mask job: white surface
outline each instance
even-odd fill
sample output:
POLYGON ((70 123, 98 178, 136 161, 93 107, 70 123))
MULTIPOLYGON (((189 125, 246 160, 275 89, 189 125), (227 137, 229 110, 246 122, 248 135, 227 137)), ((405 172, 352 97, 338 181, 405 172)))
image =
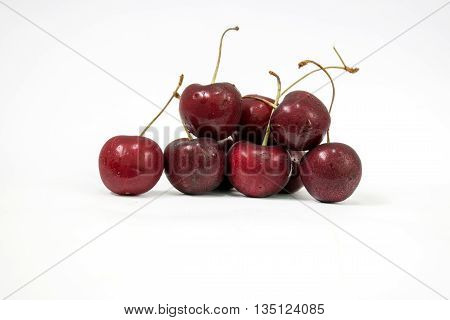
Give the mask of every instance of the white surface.
MULTIPOLYGON (((450 5, 361 63, 359 74, 342 76, 336 81, 337 93, 332 126, 332 140, 348 143, 358 151, 363 162, 363 179, 357 192, 347 202, 333 206, 317 203, 303 190, 296 195, 297 201, 287 196, 251 200, 236 193, 189 197, 174 191, 164 176, 151 192, 139 197, 114 197, 103 186, 98 176, 97 159, 101 146, 111 135, 134 134, 158 112, 156 108, 0 4, 0 295, 4 297, 153 198, 159 198, 12 296, 17 299, 146 299, 160 302, 253 301, 261 303, 286 302, 301 299, 405 299, 436 299, 440 297, 306 207, 302 201, 444 295, 450 297, 450 233, 448 124, 450 93, 448 89, 450 5)), ((443 4, 439 1, 370 1, 310 2, 302 1, 230 1, 219 3, 208 1, 4 1, 66 43, 160 105, 166 100, 182 71, 186 76, 185 84, 192 82, 208 83, 214 68, 218 39, 224 28, 238 24, 242 30, 227 36, 219 79, 234 82, 242 93, 274 94, 275 85, 267 70, 277 70, 286 85, 299 76, 295 63, 309 57, 325 64, 338 64, 331 47, 336 44, 348 64, 355 63, 443 4)), ((163 146, 182 133, 178 122, 166 114, 160 118, 150 135, 163 146)), ((312 92, 326 81, 322 75, 305 82, 302 87, 312 92)), ((328 86, 316 94, 328 104, 330 91, 328 86)), ((168 112, 176 116, 178 107, 174 103, 168 112)))

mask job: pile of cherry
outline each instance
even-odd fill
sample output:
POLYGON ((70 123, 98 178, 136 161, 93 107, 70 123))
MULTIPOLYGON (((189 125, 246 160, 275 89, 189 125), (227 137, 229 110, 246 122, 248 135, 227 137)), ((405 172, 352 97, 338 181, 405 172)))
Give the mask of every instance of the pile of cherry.
POLYGON ((336 90, 328 69, 338 69, 353 73, 358 72, 357 68, 348 67, 335 49, 337 55, 342 65, 323 67, 312 59, 299 62, 299 69, 311 63, 317 67, 299 79, 282 91, 280 78, 274 71, 268 72, 277 79, 277 91, 275 99, 259 95, 242 96, 232 83, 215 83, 220 63, 223 39, 227 31, 239 29, 235 27, 228 29, 222 34, 217 62, 211 85, 190 84, 179 96, 178 91, 183 81, 182 74, 171 97, 164 107, 139 136, 116 136, 106 142, 100 152, 99 165, 101 179, 108 189, 119 195, 137 195, 147 192, 155 186, 164 171, 171 184, 182 193, 194 195, 217 190, 225 191, 234 188, 248 197, 265 197, 279 193, 294 193, 304 186, 315 199, 324 202, 338 202, 347 199, 359 185, 362 172, 361 162, 356 152, 346 144, 330 142, 329 129, 331 121, 330 114, 336 90), (156 142, 143 136, 146 131, 174 99, 179 99, 179 110, 187 136, 169 143, 163 152, 156 142), (333 92, 329 109, 316 97, 307 91, 290 91, 299 82, 315 72, 324 72, 330 80, 333 92), (320 144, 326 135, 327 143, 320 144))

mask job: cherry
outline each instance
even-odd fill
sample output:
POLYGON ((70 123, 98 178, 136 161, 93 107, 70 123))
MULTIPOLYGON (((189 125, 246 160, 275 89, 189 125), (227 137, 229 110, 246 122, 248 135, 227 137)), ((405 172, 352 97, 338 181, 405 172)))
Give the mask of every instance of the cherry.
POLYGON ((337 50, 333 48, 343 65, 344 66, 335 66, 323 67, 315 61, 309 60, 301 61, 298 65, 299 68, 311 63, 316 65, 319 69, 314 70, 305 75, 293 83, 280 94, 283 95, 299 82, 315 72, 322 70, 330 80, 333 87, 333 95, 331 99, 330 110, 328 111, 323 103, 311 93, 303 91, 293 91, 286 95, 283 101, 273 113, 271 121, 271 128, 274 137, 277 142, 293 150, 309 150, 320 144, 328 130, 331 122, 330 113, 334 100, 335 88, 331 77, 326 69, 341 69, 351 73, 355 73, 360 69, 348 67, 344 62, 337 50))
POLYGON ((223 152, 216 141, 210 138, 201 138, 195 139, 183 138, 172 141, 164 150, 164 163, 165 173, 170 183, 178 190, 183 193, 193 195, 205 193, 213 190, 217 188, 224 178, 225 156, 223 152))
MULTIPOLYGON (((301 179, 306 189, 316 200, 329 203, 342 201, 351 196, 357 187, 361 179, 362 171, 361 161, 358 155, 350 146, 340 143, 331 143, 329 132, 327 132, 327 143, 318 146, 309 151, 302 159, 300 163, 300 173, 301 179)), ((335 87, 332 79, 326 70, 324 70, 327 75, 330 79, 333 91, 332 99, 329 110, 331 112, 335 94, 335 87)), ((341 57, 342 64, 347 68, 341 57)))
POLYGON ((289 155, 283 147, 279 146, 265 146, 259 145, 246 141, 240 141, 233 145, 227 156, 228 166, 230 171, 229 176, 230 181, 235 188, 240 192, 249 197, 266 197, 280 192, 289 180, 289 174, 291 170, 291 161, 289 155))
POLYGON ((227 32, 233 30, 238 31, 238 27, 226 29, 221 37, 217 62, 211 84, 207 85, 193 84, 186 87, 181 96, 179 108, 182 121, 187 130, 198 137, 210 137, 216 140, 220 140, 228 137, 237 129, 241 115, 241 94, 233 84, 229 83, 215 83, 221 58, 222 46, 224 37, 227 32))
POLYGON ((174 97, 178 96, 177 91, 181 85, 183 80, 183 75, 181 75, 177 86, 171 97, 166 104, 152 121, 146 127, 139 136, 117 136, 110 139, 105 143, 100 152, 99 159, 99 168, 100 176, 105 186, 111 191, 120 195, 136 195, 144 193, 153 188, 159 180, 162 174, 163 168, 163 154, 161 149, 156 142, 143 136, 148 129, 167 107, 174 97))
POLYGON ((136 195, 144 193, 153 188, 160 179, 163 169, 163 155, 161 149, 156 142, 145 137, 137 136, 122 136, 114 136, 106 142, 101 150, 99 158, 99 167, 101 179, 106 187, 111 191, 120 195, 136 195))
POLYGON ((362 170, 361 160, 355 151, 350 146, 340 143, 328 143, 317 146, 307 153, 303 158, 300 164, 300 175, 306 189, 318 201, 330 203, 343 201, 352 195, 361 180, 362 170))
POLYGON ((278 143, 286 146, 290 149, 297 150, 308 150, 319 144, 325 135, 330 125, 331 120, 327 109, 319 99, 312 94, 304 91, 293 91, 288 94, 274 112, 272 118, 271 125, 271 129, 275 136, 278 143))
MULTIPOLYGON (((234 144, 228 153, 227 160, 230 181, 237 190, 247 196, 252 197, 266 197, 280 192, 289 180, 289 176, 291 169, 291 160, 287 151, 282 146, 267 146, 270 134, 270 126, 267 124, 265 136, 261 145, 246 141, 241 141, 234 144)), ((281 88, 281 83, 278 75, 271 71, 269 73, 276 77, 278 86, 277 95, 273 105, 277 105, 280 96, 281 88)))
POLYGON ((270 98, 258 95, 247 95, 242 98, 242 116, 241 114, 239 133, 241 139, 253 142, 259 144, 261 144, 265 134, 266 128, 274 107, 274 100, 270 98))
MULTIPOLYGON (((290 149, 297 150, 308 150, 314 147, 320 143, 328 130, 331 122, 331 119, 328 111, 324 104, 316 97, 312 94, 304 91, 293 91, 286 95, 281 104, 277 107, 273 113, 271 121, 271 129, 278 143, 286 146, 290 149)), ((325 69, 314 61, 308 60, 300 63, 303 65, 310 62, 315 64, 329 75, 325 69)), ((334 94, 332 99, 334 101, 334 94)))
POLYGON ((281 191, 280 193, 289 194, 295 193, 303 187, 303 183, 301 179, 300 172, 300 162, 304 155, 304 151, 298 151, 290 150, 289 153, 291 157, 292 167, 292 168, 288 183, 286 185, 281 191))

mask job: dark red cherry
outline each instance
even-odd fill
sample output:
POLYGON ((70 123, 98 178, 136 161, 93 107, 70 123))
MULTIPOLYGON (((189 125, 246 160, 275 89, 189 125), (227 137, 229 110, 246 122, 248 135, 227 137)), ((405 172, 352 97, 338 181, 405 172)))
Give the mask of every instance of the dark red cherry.
POLYGON ((213 190, 218 187, 224 177, 225 157, 224 153, 220 148, 217 142, 210 138, 201 138, 190 140, 186 138, 182 138, 172 142, 164 149, 164 163, 165 173, 170 183, 178 190, 183 193, 192 195, 205 193, 213 190))
POLYGON ((193 134, 198 137, 210 137, 216 140, 220 140, 228 137, 237 129, 241 115, 241 95, 234 85, 227 83, 215 83, 207 85, 190 84, 183 92, 180 98, 180 113, 182 121, 186 128, 193 134))
POLYGON ((360 181, 362 173, 362 167, 360 159, 356 152, 350 146, 340 143, 327 143, 318 146, 308 152, 303 158, 300 164, 300 170, 301 178, 307 191, 317 200, 323 202, 339 202, 344 200, 351 196, 357 187, 360 181))
POLYGON ((288 183, 286 185, 281 191, 280 193, 291 194, 296 192, 302 188, 303 187, 303 183, 301 179, 300 172, 300 168, 299 168, 301 160, 305 152, 299 151, 290 150, 289 153, 291 157, 292 164, 292 168, 288 183))
POLYGON ((184 76, 180 75, 178 83, 170 98, 159 112, 150 122, 141 133, 140 136, 117 136, 110 139, 105 143, 100 152, 99 159, 99 169, 101 178, 106 187, 113 192, 122 195, 137 195, 148 191, 153 188, 160 178, 163 170, 163 155, 161 149, 155 141, 144 137, 145 133, 164 111, 175 97, 178 96, 178 90, 182 84, 184 76))
POLYGON ((323 103, 316 97, 312 94, 304 91, 293 91, 288 94, 273 113, 271 123, 271 129, 273 136, 278 143, 285 146, 290 149, 295 150, 309 150, 318 145, 323 139, 326 133, 329 128, 331 119, 327 109, 323 103))
POLYGON ((274 104, 274 100, 270 98, 258 95, 247 95, 242 98, 242 116, 241 114, 239 133, 241 139, 253 142, 259 144, 261 144, 265 134, 267 125, 270 119, 273 107, 262 100, 266 100, 274 104))
POLYGON ((236 31, 240 28, 236 27, 226 29, 221 36, 217 61, 210 85, 191 84, 185 89, 180 98, 180 107, 179 109, 183 124, 188 131, 198 137, 209 137, 218 141, 229 137, 233 132, 237 130, 241 114, 241 94, 233 84, 224 82, 220 83, 216 83, 216 79, 220 63, 223 41, 225 34, 232 30, 236 31))
POLYGON ((163 170, 163 155, 161 150, 157 143, 152 140, 145 137, 137 136, 117 136, 108 140, 101 149, 99 157, 99 169, 101 178, 105 186, 111 191, 120 195, 136 195, 144 193, 153 188, 160 178, 163 170))
POLYGON ((263 146, 245 141, 241 141, 234 144, 228 153, 227 157, 230 181, 237 190, 247 196, 252 197, 266 197, 277 193, 281 191, 288 181, 291 168, 291 162, 289 154, 281 146, 263 146))

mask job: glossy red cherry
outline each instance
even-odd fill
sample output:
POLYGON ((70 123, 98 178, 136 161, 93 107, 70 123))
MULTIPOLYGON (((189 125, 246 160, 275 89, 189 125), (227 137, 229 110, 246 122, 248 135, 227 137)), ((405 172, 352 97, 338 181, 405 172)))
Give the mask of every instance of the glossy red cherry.
POLYGON ((102 181, 107 188, 113 192, 120 195, 136 195, 144 193, 153 188, 160 179, 163 169, 163 154, 161 149, 156 142, 143 136, 148 129, 158 118, 164 111, 173 99, 178 95, 177 91, 181 85, 183 80, 183 75, 181 75, 177 86, 171 97, 157 115, 146 127, 142 132, 140 136, 117 136, 110 139, 105 143, 100 152, 99 159, 99 170, 102 181))
POLYGON ((208 85, 190 84, 183 92, 180 99, 180 113, 182 121, 186 128, 193 134, 198 137, 210 137, 216 140, 220 140, 228 137, 237 129, 241 115, 241 95, 234 85, 227 83, 216 83, 208 85))
POLYGON ((276 140, 279 144, 284 145, 290 149, 297 150, 307 150, 311 149, 320 143, 323 139, 330 125, 331 119, 328 111, 324 104, 316 97, 312 94, 304 91, 293 91, 288 94, 273 113, 271 123, 271 129, 276 140))
POLYGON ((361 179, 362 171, 361 161, 357 153, 350 146, 340 143, 327 143, 318 146, 307 153, 303 158, 300 164, 300 170, 301 178, 307 191, 317 200, 323 202, 339 202, 344 200, 351 196, 357 187, 361 179))
POLYGON ((291 162, 289 154, 281 146, 263 146, 245 141, 240 141, 233 145, 227 156, 230 183, 240 192, 249 197, 266 197, 277 193, 281 191, 288 181, 291 168, 291 162))
POLYGON ((334 49, 343 66, 335 66, 323 67, 315 61, 309 60, 302 61, 298 64, 299 68, 311 64, 316 65, 319 69, 314 70, 305 75, 286 88, 282 93, 282 95, 288 91, 296 84, 310 75, 319 71, 323 71, 331 82, 333 92, 329 109, 328 111, 324 104, 316 97, 312 94, 305 91, 293 91, 286 95, 283 101, 273 113, 271 121, 271 129, 273 137, 278 143, 284 145, 292 150, 309 150, 320 144, 329 129, 331 120, 330 115, 335 96, 335 87, 332 78, 326 69, 339 69, 344 70, 350 73, 355 73, 360 69, 356 68, 348 67, 344 62, 338 51, 334 49))
POLYGON ((101 150, 99 158, 99 169, 101 178, 106 187, 111 191, 120 195, 136 195, 144 193, 153 188, 160 179, 163 169, 163 155, 161 150, 157 143, 150 139, 138 136, 117 136, 110 139, 106 142, 101 150))
POLYGON ((165 173, 170 183, 178 190, 183 193, 193 195, 205 193, 213 190, 217 188, 224 177, 225 159, 224 153, 220 148, 217 142, 210 138, 204 138, 192 139, 182 138, 172 142, 164 149, 164 163, 165 173))
POLYGON ((280 193, 289 194, 295 193, 303 187, 303 183, 301 179, 300 172, 300 168, 299 168, 301 160, 305 152, 299 151, 290 150, 289 153, 291 157, 292 164, 292 168, 288 183, 286 185, 281 191, 280 193))
POLYGON ((239 133, 241 139, 259 144, 261 144, 263 140, 268 122, 269 122, 271 114, 273 110, 273 106, 268 103, 274 104, 274 100, 270 98, 254 94, 245 96, 242 99, 242 116, 241 114, 239 133))
MULTIPOLYGON (((291 161, 290 156, 286 150, 279 146, 267 146, 270 134, 270 126, 268 125, 261 145, 246 141, 242 141, 235 143, 229 151, 227 157, 227 162, 229 173, 229 180, 236 189, 245 195, 251 197, 266 197, 280 192, 288 181, 291 168, 291 161)), ((280 96, 281 88, 281 82, 279 76, 272 71, 268 72, 277 79, 277 95, 273 105, 277 105, 280 96)))
POLYGON ((238 27, 226 29, 222 36, 220 42, 218 58, 211 84, 207 85, 193 84, 189 85, 183 92, 180 98, 180 107, 179 109, 183 124, 188 131, 198 137, 210 137, 216 140, 224 139, 231 135, 237 129, 241 115, 241 94, 233 84, 229 83, 216 83, 216 77, 220 63, 223 39, 226 33, 231 30, 239 30, 238 27))

